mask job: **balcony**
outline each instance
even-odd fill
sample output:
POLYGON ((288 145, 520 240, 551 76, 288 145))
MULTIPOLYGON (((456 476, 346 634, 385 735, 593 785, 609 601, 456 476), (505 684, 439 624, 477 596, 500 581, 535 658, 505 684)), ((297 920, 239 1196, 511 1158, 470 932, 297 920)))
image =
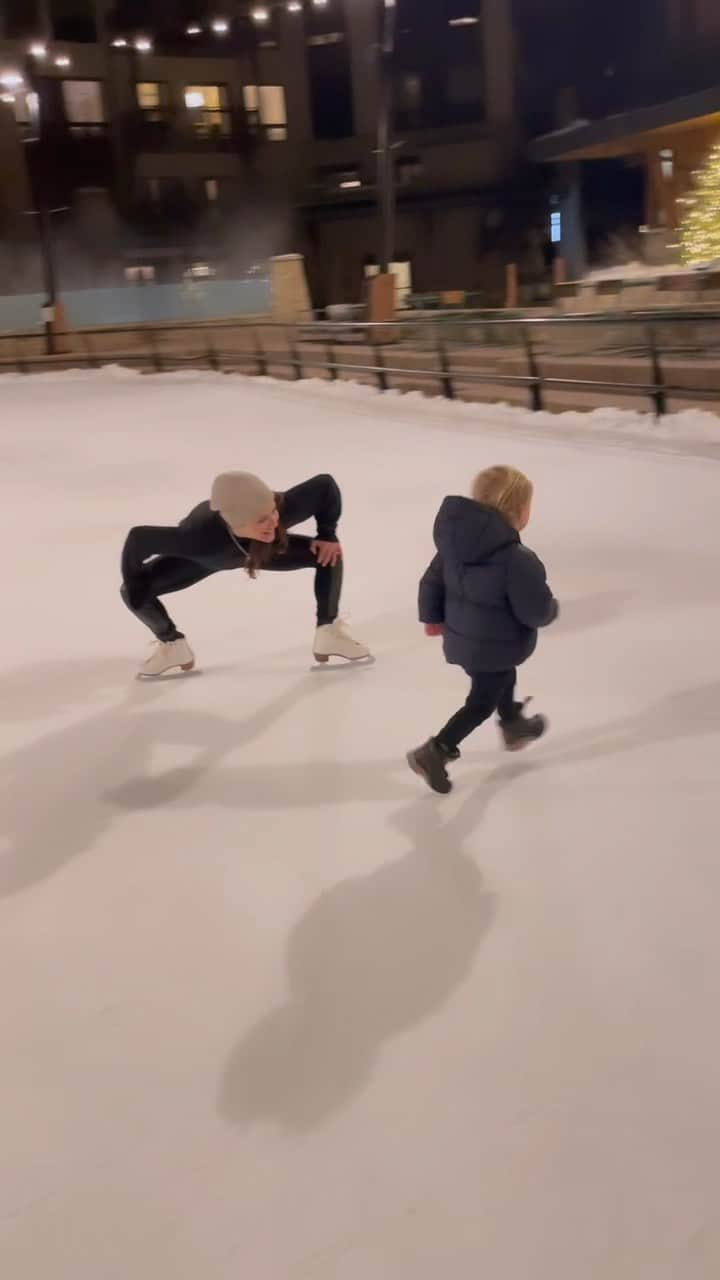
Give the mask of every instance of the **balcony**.
POLYGON ((174 111, 166 108, 139 109, 126 118, 125 126, 133 149, 145 152, 176 152, 215 151, 240 152, 252 144, 252 134, 247 125, 244 114, 228 110, 200 109, 174 111))

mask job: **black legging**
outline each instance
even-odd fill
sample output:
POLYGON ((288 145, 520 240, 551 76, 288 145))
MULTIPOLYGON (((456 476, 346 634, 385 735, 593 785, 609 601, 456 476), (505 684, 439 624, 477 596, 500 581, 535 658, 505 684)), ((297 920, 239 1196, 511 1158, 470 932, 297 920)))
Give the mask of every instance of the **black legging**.
POLYGON ((514 700, 517 674, 515 668, 505 672, 476 674, 472 676, 471 689, 465 704, 436 736, 437 742, 449 751, 454 751, 465 738, 484 722, 497 710, 501 723, 511 721, 516 717, 521 705, 514 700))
MULTIPOLYGON (((158 557, 147 564, 142 571, 144 601, 137 609, 130 604, 125 587, 121 590, 122 597, 131 612, 151 630, 158 640, 165 642, 183 638, 183 633, 178 630, 158 597, 184 590, 218 571, 190 561, 173 557, 158 557)), ((313 538, 290 534, 285 554, 275 556, 263 566, 261 572, 284 572, 314 568, 318 626, 332 623, 337 617, 343 577, 342 559, 333 567, 320 567, 311 550, 313 538)))

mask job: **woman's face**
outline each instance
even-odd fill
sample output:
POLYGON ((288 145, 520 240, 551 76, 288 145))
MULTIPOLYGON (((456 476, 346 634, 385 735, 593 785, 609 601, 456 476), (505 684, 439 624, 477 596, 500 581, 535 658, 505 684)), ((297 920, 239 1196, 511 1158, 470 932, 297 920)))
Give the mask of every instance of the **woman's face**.
POLYGON ((270 543, 274 540, 279 520, 279 514, 276 506, 271 511, 261 517, 253 523, 237 528, 233 528, 234 536, 265 543, 270 543))

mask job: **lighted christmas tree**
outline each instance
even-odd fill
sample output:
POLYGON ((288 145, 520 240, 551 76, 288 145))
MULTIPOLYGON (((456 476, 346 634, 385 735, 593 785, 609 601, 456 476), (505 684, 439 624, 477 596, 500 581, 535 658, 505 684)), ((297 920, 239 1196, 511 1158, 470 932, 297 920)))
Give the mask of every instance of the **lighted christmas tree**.
POLYGON ((682 262, 687 265, 720 259, 720 142, 713 147, 703 168, 696 173, 693 189, 682 202, 688 208, 680 228, 682 262))

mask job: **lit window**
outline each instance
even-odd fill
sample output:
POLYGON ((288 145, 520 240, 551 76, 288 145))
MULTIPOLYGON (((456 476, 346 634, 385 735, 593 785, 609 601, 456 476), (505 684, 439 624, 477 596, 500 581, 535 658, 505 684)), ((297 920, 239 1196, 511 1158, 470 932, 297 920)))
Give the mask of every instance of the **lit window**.
POLYGON ((185 91, 185 99, 186 105, 197 108, 202 108, 207 111, 222 111, 225 105, 226 97, 225 85, 187 85, 185 91))
POLYGON ((360 189, 362 185, 361 173, 357 168, 347 167, 328 166, 322 168, 318 171, 324 185, 334 192, 339 190, 346 192, 360 189))
POLYGON ((94 80, 63 80, 62 85, 62 91, 66 120, 71 124, 82 125, 97 124, 105 122, 105 112, 101 82, 94 80))
POLYGON ((553 211, 550 215, 550 235, 551 243, 556 244, 561 242, 562 238, 562 215, 560 211, 553 211))
POLYGON ((259 94, 258 87, 253 85, 245 85, 243 89, 243 97, 245 110, 249 115, 253 115, 259 113, 259 94))
POLYGON ((136 86, 138 104, 142 110, 151 110, 160 108, 162 104, 162 93, 160 84, 152 82, 138 82, 136 86))
POLYGON ((243 89, 243 98, 245 110, 253 123, 262 125, 267 139, 271 141, 287 141, 287 115, 285 91, 284 86, 270 85, 259 86, 247 85, 243 89))
POLYGON ((661 171, 662 177, 667 180, 671 180, 674 176, 674 152, 670 149, 664 149, 659 152, 661 171))
POLYGON ((133 266, 125 268, 125 276, 128 281, 132 283, 145 283, 153 281, 155 277, 155 268, 151 265, 142 265, 140 266, 133 266))
POLYGON ((285 92, 283 86, 259 86, 259 109, 261 124, 268 126, 285 126, 287 122, 285 92))
POLYGON ((343 32, 330 32, 309 36, 306 42, 309 47, 318 47, 336 45, 343 43, 345 37, 343 32))

